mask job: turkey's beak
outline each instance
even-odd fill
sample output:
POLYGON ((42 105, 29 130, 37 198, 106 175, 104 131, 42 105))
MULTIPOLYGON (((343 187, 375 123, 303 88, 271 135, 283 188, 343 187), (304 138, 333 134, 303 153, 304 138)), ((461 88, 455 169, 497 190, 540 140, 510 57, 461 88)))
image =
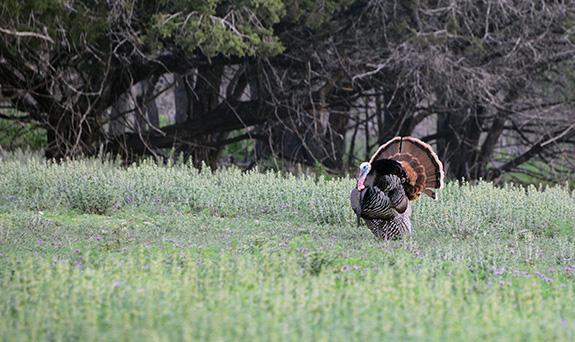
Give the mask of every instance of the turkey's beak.
POLYGON ((369 171, 361 171, 358 178, 356 188, 360 191, 364 190, 365 188, 365 182, 368 172, 369 171))

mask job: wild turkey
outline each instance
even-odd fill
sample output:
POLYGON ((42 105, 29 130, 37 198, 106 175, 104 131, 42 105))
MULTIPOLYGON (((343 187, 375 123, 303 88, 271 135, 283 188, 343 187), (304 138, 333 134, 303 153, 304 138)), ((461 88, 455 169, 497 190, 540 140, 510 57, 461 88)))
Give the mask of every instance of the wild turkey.
POLYGON ((358 225, 360 217, 364 219, 368 227, 376 237, 384 239, 396 239, 411 232, 411 222, 410 218, 412 210, 410 202, 419 198, 424 193, 435 199, 437 194, 431 189, 439 189, 443 187, 444 172, 442 163, 429 145, 414 137, 395 137, 380 147, 368 162, 364 162, 360 165, 357 183, 351 193, 351 205, 358 218, 358 225))

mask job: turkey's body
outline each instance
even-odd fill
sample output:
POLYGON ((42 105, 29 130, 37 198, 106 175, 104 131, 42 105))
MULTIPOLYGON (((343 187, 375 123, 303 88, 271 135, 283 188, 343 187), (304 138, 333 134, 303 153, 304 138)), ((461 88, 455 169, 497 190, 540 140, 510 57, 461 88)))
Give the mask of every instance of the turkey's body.
POLYGON ((381 146, 368 162, 363 162, 360 166, 356 187, 351 192, 351 205, 357 216, 359 225, 360 218, 364 219, 368 227, 376 237, 384 239, 396 239, 412 232, 411 218, 411 206, 410 201, 416 200, 424 193, 435 199, 436 195, 433 189, 440 189, 443 185, 444 172, 442 163, 429 145, 418 139, 411 137, 395 137, 385 144, 381 146))
POLYGON ((393 175, 386 175, 375 185, 368 186, 365 190, 360 193, 355 188, 351 195, 352 205, 357 214, 364 219, 368 227, 375 236, 386 240, 399 238, 407 234, 411 233, 411 206, 405 194, 399 178, 393 175))
POLYGON ((410 219, 411 209, 409 213, 398 214, 394 217, 389 219, 372 219, 366 220, 367 226, 374 235, 378 238, 389 240, 393 240, 398 239, 406 235, 411 234, 411 223, 410 219))

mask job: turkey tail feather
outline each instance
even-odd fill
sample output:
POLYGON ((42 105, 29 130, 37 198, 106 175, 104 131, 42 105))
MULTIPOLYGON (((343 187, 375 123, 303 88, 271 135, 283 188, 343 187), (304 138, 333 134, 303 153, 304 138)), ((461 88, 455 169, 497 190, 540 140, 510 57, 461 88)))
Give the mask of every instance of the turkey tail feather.
POLYGON ((409 185, 406 189, 407 196, 411 200, 417 199, 422 193, 424 193, 435 199, 435 193, 432 189, 439 189, 443 187, 444 183, 444 171, 442 163, 430 145, 414 137, 395 137, 380 147, 372 157, 370 163, 376 160, 385 159, 391 159, 399 162, 407 174, 409 181, 409 185))

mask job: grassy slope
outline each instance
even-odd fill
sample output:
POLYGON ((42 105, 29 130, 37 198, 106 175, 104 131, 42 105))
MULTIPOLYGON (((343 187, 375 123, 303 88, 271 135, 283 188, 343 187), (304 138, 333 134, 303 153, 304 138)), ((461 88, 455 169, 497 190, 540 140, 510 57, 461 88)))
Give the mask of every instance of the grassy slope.
POLYGON ((0 340, 75 339, 214 339, 277 340, 370 338, 435 339, 524 338, 573 340, 575 333, 575 196, 558 188, 541 191, 517 188, 497 189, 486 183, 477 186, 449 184, 436 202, 425 198, 416 204, 414 217, 415 235, 401 242, 378 242, 364 226, 357 228, 347 202, 352 180, 319 181, 293 177, 283 178, 273 174, 245 174, 232 170, 210 175, 184 166, 158 167, 151 163, 125 169, 95 161, 68 162, 60 165, 47 164, 29 157, 15 156, 1 162, 0 197, 0 340))

